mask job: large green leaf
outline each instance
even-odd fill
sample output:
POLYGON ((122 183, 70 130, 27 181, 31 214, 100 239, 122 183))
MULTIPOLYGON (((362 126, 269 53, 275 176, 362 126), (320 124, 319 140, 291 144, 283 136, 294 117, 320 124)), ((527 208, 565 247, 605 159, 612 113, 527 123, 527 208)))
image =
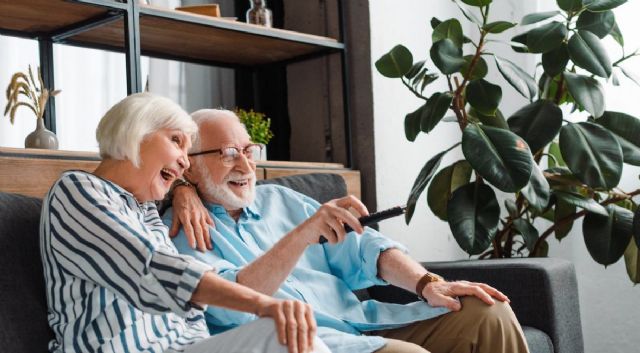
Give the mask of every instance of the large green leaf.
POLYGON ((444 74, 451 74, 459 71, 460 68, 464 65, 465 61, 462 56, 462 50, 460 47, 456 46, 454 42, 447 38, 433 44, 430 50, 430 57, 438 69, 444 74))
POLYGON ((633 215, 631 211, 615 205, 607 205, 608 216, 604 216, 587 212, 583 222, 583 233, 586 247, 594 260, 599 263, 606 266, 617 262, 624 253, 631 239, 633 215))
POLYGON ((561 9, 566 11, 569 12, 573 12, 577 11, 581 9, 583 5, 583 1, 581 0, 556 0, 558 5, 561 9))
POLYGON ((477 79, 484 78, 488 72, 488 67, 486 61, 481 57, 478 58, 473 68, 473 71, 471 75, 469 75, 469 71, 470 65, 475 55, 468 55, 464 56, 465 64, 461 67, 460 72, 464 77, 468 77, 469 80, 473 80, 477 79))
POLYGON ((529 182, 521 191, 522 194, 529 203, 531 207, 540 212, 546 208, 550 200, 550 186, 539 167, 535 163, 532 168, 532 171, 529 182))
POLYGON ((535 244, 539 238, 539 234, 537 229, 529 222, 521 218, 513 220, 513 224, 517 230, 522 236, 526 246, 529 251, 533 251, 535 244))
POLYGON ((533 164, 533 160, 529 148, 522 138, 505 129, 470 124, 463 130, 462 145, 463 154, 474 170, 490 183, 505 192, 514 192, 519 190, 529 182, 533 164))
POLYGON ((622 47, 624 47, 624 38, 616 22, 614 25, 614 26, 609 34, 613 37, 616 42, 622 47))
POLYGON ((444 221, 448 221, 447 214, 447 205, 453 192, 462 185, 469 183, 472 171, 470 164, 465 160, 461 160, 441 170, 434 177, 427 191, 427 201, 430 208, 435 215, 444 221))
POLYGON ((483 22, 482 19, 477 16, 472 9, 470 9, 460 5, 457 1, 455 3, 466 18, 473 23, 474 23, 479 26, 483 26, 483 22))
POLYGON ((559 144, 555 142, 553 142, 549 145, 548 154, 552 156, 548 158, 548 168, 559 167, 567 166, 566 165, 566 163, 562 157, 560 150, 559 144))
POLYGON ((420 128, 422 113, 425 108, 426 103, 415 111, 406 115, 404 121, 405 135, 407 139, 412 142, 415 141, 416 137, 420 132, 420 128))
POLYGON ((494 56, 497 67, 499 71, 508 83, 527 99, 532 99, 537 93, 537 87, 534 79, 517 65, 506 59, 494 56))
POLYGON ((411 68, 404 76, 408 79, 412 79, 418 75, 421 71, 426 70, 426 68, 424 68, 425 60, 421 60, 413 64, 411 68))
POLYGON ((502 97, 502 90, 499 85, 495 85, 483 79, 477 79, 479 80, 474 80, 469 83, 466 88, 466 94, 467 102, 480 113, 488 115, 495 114, 496 109, 497 109, 502 97))
POLYGON ((411 52, 405 47, 401 45, 397 45, 389 51, 389 52, 378 59, 375 64, 377 70, 384 76, 391 78, 400 78, 412 69, 413 59, 411 52))
POLYGON ((468 114, 471 118, 475 119, 485 125, 505 129, 509 128, 507 123, 502 113, 499 109, 496 110, 495 115, 486 115, 480 113, 472 107, 468 110, 468 114))
POLYGON ((442 159, 445 154, 457 146, 458 144, 455 145, 444 151, 437 154, 428 161, 423 167, 414 182, 407 203, 407 209, 405 215, 405 220, 408 225, 414 213, 417 200, 424 190, 440 164, 442 159))
POLYGON ((483 30, 490 33, 500 33, 511 28, 512 28, 518 24, 516 23, 504 21, 496 21, 487 24, 482 27, 483 30))
POLYGON ((603 12, 596 12, 586 11, 582 12, 578 19, 577 24, 577 29, 581 30, 585 30, 590 32, 594 34, 600 38, 603 38, 610 33, 616 23, 615 21, 615 17, 612 11, 608 10, 603 12))
POLYGON ((586 76, 566 72, 563 74, 566 81, 568 89, 575 101, 593 116, 597 118, 601 117, 605 110, 604 90, 601 84, 594 78, 586 76))
POLYGON ((499 220, 500 208, 493 190, 490 186, 483 184, 479 184, 474 182, 460 187, 454 192, 447 206, 447 212, 449 221, 449 225, 454 237, 461 248, 470 255, 478 255, 489 247, 496 233, 499 220))
POLYGON ((571 171, 583 182, 593 188, 612 189, 618 185, 622 173, 623 159, 621 147, 614 135, 602 126, 588 122, 573 123, 563 126, 560 132, 560 146, 564 160, 571 171))
POLYGON ((435 43, 441 40, 445 39, 449 39, 458 47, 462 47, 463 41, 463 35, 462 28, 460 22, 456 19, 450 19, 441 23, 436 26, 432 33, 432 42, 435 43))
POLYGON ((640 247, 640 207, 638 208, 637 208, 634 214, 633 227, 633 235, 635 242, 638 247, 640 247))
POLYGON ((442 93, 438 92, 433 94, 423 106, 421 113, 420 126, 421 131, 428 133, 438 124, 448 110, 453 98, 451 94, 447 92, 442 93))
POLYGON ((554 231, 556 239, 561 240, 566 237, 573 227, 574 220, 562 222, 559 221, 563 220, 572 215, 576 212, 576 207, 557 198, 554 215, 554 223, 557 225, 554 231))
POLYGON ((631 280, 634 284, 640 283, 640 251, 638 246, 631 240, 624 254, 625 263, 628 275, 631 280))
POLYGON ((545 73, 550 77, 554 77, 564 71, 566 67, 569 60, 569 53, 567 45, 563 42, 561 45, 554 49, 548 52, 542 54, 542 63, 545 73))
POLYGON ((522 137, 528 144, 532 152, 536 152, 543 148, 553 140, 561 128, 563 115, 561 109, 555 104, 548 100, 539 100, 523 107, 517 111, 509 118, 508 123, 511 131, 522 137))
POLYGON ((557 21, 553 21, 544 25, 543 25, 528 32, 526 42, 530 52, 537 53, 542 53, 547 52, 559 46, 565 38, 567 34, 567 30, 564 24, 557 21))
POLYGON ((640 120, 634 117, 624 113, 609 111, 605 111, 602 117, 594 121, 603 126, 613 133, 617 138, 622 148, 624 162, 633 165, 640 166, 640 120))
POLYGON ((511 46, 514 51, 520 53, 526 53, 530 52, 527 46, 527 40, 528 32, 526 32, 512 37, 511 42, 511 46))
POLYGON ((608 215, 607 211, 604 206, 601 205, 597 202, 591 198, 584 197, 580 194, 574 192, 564 191, 560 191, 556 190, 555 193, 556 197, 567 203, 586 210, 589 212, 598 214, 606 216, 608 215))
POLYGON ((581 30, 573 35, 569 41, 568 45, 569 55, 572 61, 578 66, 600 77, 607 78, 611 75, 612 67, 610 59, 604 46, 600 43, 600 39, 594 34, 588 31, 581 30))
POLYGON ((599 11, 605 11, 613 9, 627 2, 627 0, 589 0, 584 2, 588 10, 596 12, 599 11))
POLYGON ((482 7, 480 6, 485 6, 491 3, 493 1, 491 0, 460 0, 464 3, 471 6, 482 7))
POLYGON ((560 14, 562 12, 558 11, 546 11, 548 12, 544 12, 532 13, 527 15, 523 17, 520 23, 522 25, 527 25, 539 22, 556 16, 560 14))

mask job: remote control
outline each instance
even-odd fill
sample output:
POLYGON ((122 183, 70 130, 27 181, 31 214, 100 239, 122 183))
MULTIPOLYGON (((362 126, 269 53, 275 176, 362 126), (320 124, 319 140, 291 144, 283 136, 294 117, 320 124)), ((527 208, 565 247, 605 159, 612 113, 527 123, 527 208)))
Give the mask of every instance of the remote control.
MULTIPOLYGON (((368 226, 379 222, 383 220, 397 216, 405 213, 406 209, 406 206, 398 206, 389 209, 374 213, 358 218, 359 221, 362 226, 368 226)), ((329 242, 324 236, 320 236, 319 241, 320 245, 329 242)), ((344 228, 347 233, 353 231, 353 230, 349 225, 345 225, 344 228)))

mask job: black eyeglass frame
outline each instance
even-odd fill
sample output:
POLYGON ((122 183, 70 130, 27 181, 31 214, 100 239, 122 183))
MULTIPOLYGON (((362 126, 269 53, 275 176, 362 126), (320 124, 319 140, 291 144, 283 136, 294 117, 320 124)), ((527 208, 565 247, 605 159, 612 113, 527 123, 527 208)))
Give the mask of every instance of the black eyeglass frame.
POLYGON ((226 146, 222 148, 215 149, 202 151, 191 153, 188 154, 189 157, 213 153, 219 153, 222 157, 222 152, 224 149, 231 148, 235 148, 238 153, 239 154, 243 154, 246 158, 247 154, 247 151, 251 148, 255 146, 259 147, 259 152, 260 152, 264 149, 264 145, 259 143, 251 143, 253 144, 248 144, 248 145, 241 149, 235 146, 226 146))

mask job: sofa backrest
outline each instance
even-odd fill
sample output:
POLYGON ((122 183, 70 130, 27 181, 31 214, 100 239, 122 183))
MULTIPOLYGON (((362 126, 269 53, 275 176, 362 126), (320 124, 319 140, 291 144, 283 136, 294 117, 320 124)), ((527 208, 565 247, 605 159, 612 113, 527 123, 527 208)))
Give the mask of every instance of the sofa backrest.
POLYGON ((42 200, 21 195, 4 193, 0 193, 0 350, 4 352, 23 353, 45 352, 49 341, 54 337, 47 323, 47 309, 44 284, 43 272, 39 249, 39 222, 42 200))
MULTIPOLYGON (((39 248, 39 223, 42 200, 22 195, 0 192, 0 352, 25 353, 45 352, 49 341, 54 337, 48 325, 44 280, 39 248)), ((340 175, 317 173, 313 174, 296 175, 260 181, 259 183, 277 184, 291 188, 323 203, 331 199, 346 195, 346 183, 340 175)))

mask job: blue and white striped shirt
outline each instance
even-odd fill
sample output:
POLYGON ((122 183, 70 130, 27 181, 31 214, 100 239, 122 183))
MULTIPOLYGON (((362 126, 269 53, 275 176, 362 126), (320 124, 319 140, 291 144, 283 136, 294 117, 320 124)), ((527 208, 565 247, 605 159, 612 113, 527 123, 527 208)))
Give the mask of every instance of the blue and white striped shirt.
POLYGON ((212 267, 187 256, 178 254, 168 235, 167 227, 162 223, 154 204, 150 202, 139 204, 131 193, 111 182, 81 171, 71 171, 63 174, 44 199, 40 230, 40 244, 46 283, 49 323, 56 335, 49 345, 50 352, 162 352, 168 349, 180 351, 191 344, 209 336, 202 311, 196 309, 189 301, 200 279, 212 267))

